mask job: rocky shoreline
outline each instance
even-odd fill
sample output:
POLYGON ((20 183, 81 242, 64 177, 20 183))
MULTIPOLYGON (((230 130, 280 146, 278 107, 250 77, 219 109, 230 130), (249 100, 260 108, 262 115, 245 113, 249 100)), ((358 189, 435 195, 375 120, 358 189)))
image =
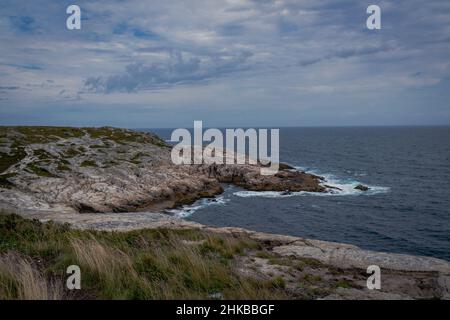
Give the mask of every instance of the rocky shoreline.
POLYGON ((42 211, 53 211, 57 213, 91 213, 160 210, 194 202, 198 199, 213 196, 223 192, 221 183, 229 183, 252 191, 295 191, 326 192, 326 187, 322 186, 320 177, 303 172, 292 170, 288 165, 281 165, 279 173, 272 176, 261 176, 259 165, 173 165, 170 158, 171 147, 154 135, 122 129, 106 128, 21 127, 0 127, 0 202, 3 208, 11 209, 20 208, 42 211))
POLYGON ((244 273, 255 269, 262 273, 275 274, 284 278, 289 279, 293 277, 292 272, 270 263, 271 259, 289 259, 289 261, 316 261, 320 264, 311 271, 319 275, 323 280, 334 281, 339 278, 354 284, 351 286, 338 288, 323 299, 401 299, 450 299, 450 263, 441 259, 403 254, 388 253, 365 250, 353 245, 282 235, 271 234, 230 227, 222 228, 208 226, 155 212, 108 213, 98 214, 63 214, 55 216, 52 212, 42 213, 36 214, 25 214, 29 218, 34 218, 44 222, 51 221, 70 224, 76 229, 126 232, 134 230, 149 229, 198 230, 215 234, 220 234, 240 239, 245 238, 251 239, 259 243, 270 256, 247 259, 244 273), (368 290, 365 282, 368 276, 365 271, 369 265, 378 265, 381 270, 381 290, 368 290))
MULTIPOLYGON (((282 258, 303 259, 312 259, 330 267, 342 275, 357 275, 358 287, 341 288, 327 298, 334 299, 371 299, 450 298, 450 264, 440 259, 369 251, 351 245, 279 235, 273 235, 236 228, 215 228, 179 219, 160 213, 164 209, 171 208, 206 197, 212 197, 223 192, 222 183, 232 184, 251 191, 312 192, 333 192, 332 187, 324 185, 321 177, 294 170, 290 166, 281 164, 279 173, 273 176, 260 176, 260 167, 253 165, 202 165, 174 166, 170 160, 170 148, 159 138, 150 134, 121 129, 107 128, 21 127, 0 127, 0 209, 43 221, 52 221, 71 224, 74 228, 113 231, 162 228, 177 229, 196 229, 238 237, 245 236, 261 243, 270 253, 282 258), (369 265, 378 265, 383 271, 383 290, 366 290, 361 275, 369 265)), ((261 257, 250 263, 255 268, 255 261, 270 269, 261 257)), ((363 186, 358 186, 361 193, 367 189, 363 186)))

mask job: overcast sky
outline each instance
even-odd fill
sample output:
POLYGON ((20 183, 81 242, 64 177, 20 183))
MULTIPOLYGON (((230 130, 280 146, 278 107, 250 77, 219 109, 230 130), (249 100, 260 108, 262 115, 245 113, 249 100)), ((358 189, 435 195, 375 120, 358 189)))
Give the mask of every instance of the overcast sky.
POLYGON ((450 1, 422 0, 368 1, 354 0, 243 0, 127 1, 0 0, 0 124, 97 126, 104 125, 137 128, 164 127, 191 127, 194 120, 203 120, 205 126, 213 127, 266 126, 304 126, 450 124, 450 1), (66 7, 71 4, 80 5, 82 13, 82 29, 69 31, 66 27, 66 7), (380 5, 382 12, 382 30, 366 29, 366 7, 371 4, 380 5))

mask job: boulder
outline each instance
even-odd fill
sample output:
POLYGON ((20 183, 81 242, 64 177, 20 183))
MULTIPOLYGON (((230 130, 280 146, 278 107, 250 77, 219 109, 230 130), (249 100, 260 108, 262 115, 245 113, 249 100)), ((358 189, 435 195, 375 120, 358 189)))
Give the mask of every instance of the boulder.
POLYGON ((354 189, 362 191, 366 191, 370 190, 370 188, 364 185, 360 184, 358 185, 354 188, 354 189))

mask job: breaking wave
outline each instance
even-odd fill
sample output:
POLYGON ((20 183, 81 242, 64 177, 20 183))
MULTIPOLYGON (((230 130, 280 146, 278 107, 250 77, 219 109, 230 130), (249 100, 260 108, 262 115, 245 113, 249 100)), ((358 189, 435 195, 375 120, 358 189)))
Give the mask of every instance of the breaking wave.
POLYGON ((219 196, 214 198, 204 198, 197 201, 190 205, 184 205, 180 208, 170 209, 165 210, 165 212, 179 218, 185 218, 190 216, 200 209, 213 205, 224 205, 231 199, 228 199, 223 196, 219 196))
POLYGON ((275 198, 279 198, 310 195, 308 196, 363 196, 367 196, 386 193, 390 191, 390 187, 369 185, 353 179, 345 179, 339 178, 332 174, 325 174, 312 170, 306 169, 302 167, 294 166, 295 170, 303 171, 323 177, 325 179, 320 183, 327 188, 327 192, 323 193, 300 191, 302 192, 288 192, 266 191, 237 191, 232 194, 239 197, 254 197, 275 198), (364 192, 354 188, 361 184, 366 186, 370 189, 364 192))

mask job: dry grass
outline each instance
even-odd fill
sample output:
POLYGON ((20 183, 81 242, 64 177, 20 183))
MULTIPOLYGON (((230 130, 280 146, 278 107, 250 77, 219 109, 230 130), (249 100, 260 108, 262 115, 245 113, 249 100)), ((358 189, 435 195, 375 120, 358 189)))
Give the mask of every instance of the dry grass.
POLYGON ((197 230, 139 230, 121 233, 72 230, 67 226, 24 219, 16 215, 0 214, 0 299, 60 299, 65 298, 84 299, 206 299, 215 297, 219 293, 222 298, 243 299, 266 299, 289 298, 288 293, 273 279, 257 279, 245 276, 238 269, 238 258, 260 249, 259 244, 252 240, 228 235, 214 234, 197 230), (70 265, 78 265, 81 270, 81 290, 70 291, 66 289, 66 268, 70 265))
POLYGON ((118 249, 109 247, 101 244, 97 239, 93 238, 91 240, 71 239, 71 245, 79 262, 91 270, 99 274, 112 273, 117 269, 124 268, 130 271, 132 270, 132 262, 129 256, 125 253, 118 249))
POLYGON ((164 246, 159 242, 149 242, 139 236, 139 249, 126 252, 101 242, 94 238, 87 240, 71 239, 71 244, 82 270, 88 271, 95 283, 101 283, 102 291, 106 298, 171 299, 199 299, 206 298, 220 291, 224 296, 236 299, 282 298, 287 296, 275 291, 272 282, 259 282, 242 278, 233 272, 233 255, 242 251, 246 244, 234 238, 221 237, 204 234, 202 241, 190 242, 177 235, 173 234, 164 241, 164 246))
POLYGON ((0 296, 9 299, 38 300, 58 300, 63 298, 63 288, 62 283, 47 280, 40 271, 36 269, 30 260, 14 253, 8 253, 0 256, 0 296))

